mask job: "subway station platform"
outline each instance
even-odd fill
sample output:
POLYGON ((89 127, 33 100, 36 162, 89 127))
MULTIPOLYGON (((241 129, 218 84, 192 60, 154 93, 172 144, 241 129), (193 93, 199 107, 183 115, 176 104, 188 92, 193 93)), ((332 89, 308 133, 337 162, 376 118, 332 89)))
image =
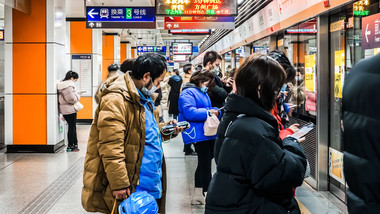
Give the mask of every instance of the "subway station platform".
MULTIPOLYGON (((52 214, 65 213, 87 213, 81 206, 82 174, 88 136, 90 125, 78 125, 78 136, 80 152, 73 152, 67 153, 64 149, 55 154, 26 153, 8 154, 3 151, 0 152, 0 213, 8 214, 19 213, 48 213, 52 214)), ((197 162, 197 156, 184 156, 183 150, 182 137, 178 137, 167 144, 164 144, 164 150, 166 158, 168 182, 166 213, 173 214, 196 214, 204 213, 204 205, 192 206, 190 203, 194 185, 194 173, 197 162)), ((347 213, 345 205, 328 192, 319 192, 314 190, 305 183, 300 187, 296 189, 296 196, 303 214, 332 214, 347 213)), ((215 164, 213 168, 215 172, 215 164)))

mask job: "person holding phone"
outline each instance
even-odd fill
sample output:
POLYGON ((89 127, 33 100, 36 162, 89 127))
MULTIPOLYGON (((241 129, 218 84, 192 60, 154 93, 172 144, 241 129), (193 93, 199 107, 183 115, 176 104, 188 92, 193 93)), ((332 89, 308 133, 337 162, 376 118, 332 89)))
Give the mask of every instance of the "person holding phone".
POLYGON ((183 132, 182 135, 184 144, 189 144, 194 143, 195 150, 197 154, 198 162, 197 168, 195 172, 195 188, 191 203, 194 205, 205 203, 204 199, 211 179, 211 162, 214 156, 214 145, 216 136, 205 136, 204 131, 204 124, 208 116, 208 111, 219 117, 220 113, 216 108, 212 108, 210 97, 207 93, 208 90, 212 89, 215 83, 215 78, 213 73, 207 70, 203 70, 193 74, 190 80, 190 82, 185 84, 179 99, 179 121, 186 121, 190 123, 190 128, 183 132))
MULTIPOLYGON (((124 200, 132 193, 138 191, 145 191, 156 199, 161 213, 165 213, 166 171, 162 144, 162 140, 168 140, 168 137, 160 133, 160 128, 167 124, 159 124, 154 114, 154 106, 152 95, 163 80, 165 76, 167 68, 165 57, 155 53, 148 53, 138 57, 134 63, 131 71, 110 79, 104 83, 104 90, 101 90, 100 99, 91 128, 88 142, 83 174, 82 205, 86 211, 95 212, 110 213, 116 200, 124 200)), ((173 137, 184 129, 177 126, 174 130, 173 137)))
POLYGON ((284 52, 275 50, 271 52, 270 51, 269 56, 275 60, 281 65, 284 70, 286 74, 286 78, 284 83, 281 88, 281 93, 279 93, 274 106, 271 112, 276 119, 278 123, 278 127, 280 131, 279 135, 281 139, 283 139, 290 135, 299 130, 299 124, 292 124, 289 128, 285 128, 285 127, 289 121, 288 113, 290 109, 289 110, 288 106, 284 103, 288 94, 287 88, 288 88, 287 83, 291 82, 295 79, 296 73, 295 68, 291 64, 284 52))
POLYGON ((279 139, 279 132, 277 120, 270 113, 274 106, 275 101, 286 78, 286 74, 280 64, 266 55, 260 54, 253 54, 247 58, 237 71, 236 80, 237 94, 229 94, 225 108, 225 112, 219 126, 217 144, 215 148, 215 155, 217 166, 217 170, 210 183, 206 200, 206 214, 235 213, 274 213, 279 214, 300 213, 299 207, 293 195, 293 188, 302 185, 306 168, 306 156, 298 140, 292 137, 288 137, 283 140, 279 139))
POLYGON ((68 141, 67 152, 75 151, 75 152, 79 151, 78 144, 76 128, 77 112, 83 108, 83 105, 79 103, 80 97, 81 92, 76 91, 75 83, 79 80, 79 74, 71 70, 66 73, 65 77, 62 81, 57 84, 58 93, 59 109, 64 118, 68 124, 69 129, 68 130, 68 141))

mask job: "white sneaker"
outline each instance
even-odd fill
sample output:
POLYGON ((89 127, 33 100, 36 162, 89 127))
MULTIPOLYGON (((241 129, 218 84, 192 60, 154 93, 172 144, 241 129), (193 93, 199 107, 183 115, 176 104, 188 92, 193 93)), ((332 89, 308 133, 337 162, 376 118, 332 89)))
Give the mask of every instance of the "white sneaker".
POLYGON ((195 188, 191 203, 193 205, 204 205, 205 203, 205 196, 203 194, 203 188, 195 188))

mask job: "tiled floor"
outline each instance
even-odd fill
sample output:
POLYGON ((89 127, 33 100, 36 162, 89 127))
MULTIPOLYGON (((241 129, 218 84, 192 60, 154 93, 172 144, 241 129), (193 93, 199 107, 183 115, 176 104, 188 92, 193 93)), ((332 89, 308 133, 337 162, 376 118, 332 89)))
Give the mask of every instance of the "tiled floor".
MULTIPOLYGON (((68 153, 63 150, 55 154, 30 154, 26 153, 12 154, 8 154, 0 153, 0 214, 19 213, 33 201, 38 196, 55 181, 65 174, 68 170, 85 156, 85 152, 89 130, 89 125, 78 125, 78 135, 80 152, 76 152, 68 153)), ((191 206, 190 202, 194 184, 194 173, 197 162, 197 157, 185 156, 182 151, 183 147, 181 136, 180 136, 168 143, 164 144, 164 148, 167 166, 168 185, 167 202, 167 213, 171 214, 184 213, 182 214, 204 213, 204 206, 191 206)), ((81 207, 81 200, 82 176, 77 176, 66 192, 57 195, 57 200, 52 206, 48 206, 46 212, 53 214, 66 213, 88 213, 81 207)), ((296 194, 299 201, 304 208, 303 213, 324 213, 346 213, 346 211, 340 211, 334 205, 324 198, 327 193, 322 194, 313 190, 305 184, 301 187, 297 188, 296 194)), ((215 165, 213 169, 215 172, 215 165)))

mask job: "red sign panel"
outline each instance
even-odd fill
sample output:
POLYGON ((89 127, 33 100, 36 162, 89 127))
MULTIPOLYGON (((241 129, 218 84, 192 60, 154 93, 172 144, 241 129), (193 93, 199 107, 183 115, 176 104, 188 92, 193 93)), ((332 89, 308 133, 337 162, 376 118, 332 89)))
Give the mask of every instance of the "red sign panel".
POLYGON ((156 0, 156 15, 184 16, 237 16, 237 0, 156 0))
POLYGON ((380 46, 380 13, 377 13, 377 14, 363 18, 362 19, 362 40, 361 45, 363 49, 368 49, 379 48, 380 46))
POLYGON ((184 29, 235 29, 235 26, 234 17, 165 17, 164 24, 165 30, 184 29))

